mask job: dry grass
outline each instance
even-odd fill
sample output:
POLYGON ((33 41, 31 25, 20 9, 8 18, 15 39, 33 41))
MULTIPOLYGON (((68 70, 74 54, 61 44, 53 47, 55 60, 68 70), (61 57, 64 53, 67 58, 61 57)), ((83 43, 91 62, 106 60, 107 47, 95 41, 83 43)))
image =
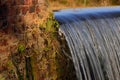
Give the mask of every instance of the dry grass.
POLYGON ((118 5, 120 4, 120 1, 118 0, 49 0, 50 6, 52 10, 58 10, 68 8, 75 8, 88 7, 93 7, 106 6, 111 6, 115 5, 113 6, 118 5))

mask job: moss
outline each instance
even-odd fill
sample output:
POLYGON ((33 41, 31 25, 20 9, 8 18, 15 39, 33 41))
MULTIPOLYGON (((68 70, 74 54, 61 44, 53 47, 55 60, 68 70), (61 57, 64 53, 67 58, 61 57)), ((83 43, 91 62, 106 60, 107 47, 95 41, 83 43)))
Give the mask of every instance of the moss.
MULTIPOLYGON (((29 79, 38 80, 68 80, 73 76, 71 72, 73 71, 73 65, 71 68, 71 62, 68 58, 64 56, 62 51, 61 49, 61 45, 59 41, 58 40, 58 33, 59 24, 55 19, 52 13, 49 16, 49 17, 45 23, 46 24, 40 25, 40 33, 39 32, 37 28, 35 30, 33 35, 40 34, 40 36, 41 37, 42 37, 44 41, 40 43, 39 42, 36 41, 39 40, 39 39, 35 38, 36 42, 38 42, 34 44, 36 45, 35 47, 33 46, 28 49, 27 48, 25 45, 26 44, 20 44, 18 47, 18 52, 15 56, 15 53, 14 56, 13 63, 16 69, 17 77, 18 75, 19 80, 24 80, 22 79, 26 78, 26 80, 31 80, 29 79), (26 57, 30 57, 30 59, 25 59, 23 58, 27 56, 25 55, 20 55, 23 53, 33 53, 32 56, 27 55, 29 56, 26 57), (23 66, 24 72, 20 72, 20 70, 21 66, 19 66, 22 62, 26 62, 24 63, 22 63, 26 66, 24 68, 23 66), (41 48, 36 48, 36 47, 40 47, 41 48), (42 45, 37 45, 40 44, 42 45), (37 31, 38 33, 36 33, 37 31), (22 61, 23 59, 24 61, 22 61), (15 62, 16 61, 18 62, 15 62)), ((9 63, 7 64, 10 66, 13 64, 9 63)), ((73 80, 77 80, 73 78, 72 78, 73 80)), ((38 37, 39 38, 39 35, 38 37)))
POLYGON ((59 29, 59 24, 55 19, 53 13, 50 13, 49 17, 46 22, 45 25, 47 27, 44 29, 48 32, 53 32, 57 31, 58 27, 59 29))
POLYGON ((13 64, 11 60, 7 61, 6 65, 8 66, 6 67, 13 67, 13 64))
POLYGON ((51 50, 51 48, 47 47, 46 47, 42 50, 47 51, 51 50))
POLYGON ((25 49, 24 45, 20 44, 18 47, 18 51, 19 53, 23 53, 25 50, 25 49))

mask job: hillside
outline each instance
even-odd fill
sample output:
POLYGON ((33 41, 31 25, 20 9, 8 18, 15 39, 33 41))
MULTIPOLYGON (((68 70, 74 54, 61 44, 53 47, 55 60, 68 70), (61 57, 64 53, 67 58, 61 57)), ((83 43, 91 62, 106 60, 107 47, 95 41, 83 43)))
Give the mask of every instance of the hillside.
POLYGON ((69 8, 83 7, 92 7, 105 6, 115 6, 120 5, 120 0, 49 0, 50 5, 53 11, 54 10, 66 8, 70 7, 69 8))

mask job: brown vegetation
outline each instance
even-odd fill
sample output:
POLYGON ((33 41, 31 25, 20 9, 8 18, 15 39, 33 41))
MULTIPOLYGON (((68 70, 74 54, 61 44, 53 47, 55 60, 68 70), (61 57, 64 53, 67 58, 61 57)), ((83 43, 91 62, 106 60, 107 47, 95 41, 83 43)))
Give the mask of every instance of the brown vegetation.
POLYGON ((67 7, 71 8, 82 7, 92 7, 105 6, 113 6, 120 5, 120 0, 48 0, 50 1, 50 5, 52 8, 52 10, 60 9, 65 8, 69 8, 67 7))
MULTIPOLYGON (((64 52, 61 48, 66 48, 66 45, 61 46, 61 44, 59 40, 58 39, 57 29, 58 24, 53 17, 53 15, 49 16, 49 12, 48 3, 44 0, 0 0, 0 80, 33 80, 34 77, 34 80, 68 80, 73 79, 71 80, 76 80, 75 77, 73 67, 71 64, 71 60, 67 57, 64 54, 63 56, 64 52)), ((89 0, 91 1, 85 0, 49 0, 52 10, 70 7, 77 7, 96 6, 100 6, 105 5, 103 6, 112 5, 119 5, 120 1, 116 0, 89 0)), ((65 52, 69 53, 69 52, 68 48, 65 52)), ((66 42, 62 43, 65 44, 66 42)))
POLYGON ((60 43, 58 39, 58 28, 59 24, 57 22, 54 18, 52 13, 50 13, 50 8, 48 8, 48 3, 44 0, 0 0, 0 80, 67 80, 65 79, 75 78, 75 75, 72 75, 74 71, 74 68, 70 66, 71 62, 72 61, 66 58, 63 54, 60 43))

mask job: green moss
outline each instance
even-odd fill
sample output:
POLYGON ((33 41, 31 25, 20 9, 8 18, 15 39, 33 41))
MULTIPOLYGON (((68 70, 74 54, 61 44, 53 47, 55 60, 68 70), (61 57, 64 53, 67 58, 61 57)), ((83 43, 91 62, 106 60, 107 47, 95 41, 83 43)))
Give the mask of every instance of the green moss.
POLYGON ((12 61, 8 60, 10 61, 7 61, 6 65, 8 66, 6 67, 12 67, 13 65, 12 61))
POLYGON ((59 28, 59 24, 55 19, 53 15, 53 13, 50 13, 49 17, 46 22, 45 26, 46 26, 45 30, 50 32, 54 32, 59 28))
POLYGON ((48 19, 46 23, 46 31, 55 32, 56 30, 59 26, 58 22, 54 19, 48 19))
POLYGON ((47 51, 51 50, 51 48, 47 47, 46 47, 42 50, 47 51))
POLYGON ((19 53, 23 53, 25 50, 25 49, 24 45, 21 45, 21 43, 18 47, 18 51, 19 53))

